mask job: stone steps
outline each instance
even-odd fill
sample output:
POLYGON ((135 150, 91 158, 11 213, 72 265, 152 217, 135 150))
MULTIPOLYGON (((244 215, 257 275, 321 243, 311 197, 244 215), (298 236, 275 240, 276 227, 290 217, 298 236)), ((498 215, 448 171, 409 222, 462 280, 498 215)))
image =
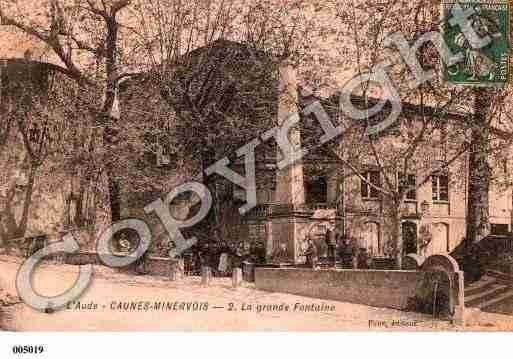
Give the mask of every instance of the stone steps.
POLYGON ((473 307, 481 307, 481 304, 498 296, 510 290, 509 286, 499 285, 494 285, 492 287, 472 295, 467 296, 465 293, 465 302, 466 306, 473 307))
POLYGON ((497 284, 498 281, 494 278, 491 277, 489 278, 482 279, 478 281, 465 286, 465 295, 472 295, 476 293, 480 292, 489 288, 496 284, 497 284))
POLYGON ((513 275, 506 273, 498 271, 488 269, 486 272, 487 277, 491 277, 503 282, 509 283, 513 283, 513 275))
POLYGON ((507 301, 513 298, 513 287, 509 284, 512 282, 505 282, 504 280, 488 273, 478 281, 465 286, 465 306, 471 308, 477 308, 483 310, 485 310, 495 305, 500 305, 502 302, 507 301))
POLYGON ((507 300, 511 298, 513 298, 513 290, 509 289, 508 291, 494 298, 481 303, 478 306, 479 309, 486 310, 487 308, 500 303, 507 300))

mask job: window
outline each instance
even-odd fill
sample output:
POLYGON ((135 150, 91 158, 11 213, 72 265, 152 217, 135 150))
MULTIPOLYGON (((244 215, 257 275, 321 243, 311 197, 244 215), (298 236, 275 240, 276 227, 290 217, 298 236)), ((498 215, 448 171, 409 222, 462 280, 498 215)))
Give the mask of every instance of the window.
POLYGON ((236 201, 246 202, 246 194, 245 189, 236 185, 234 185, 233 188, 233 199, 236 201))
POLYGON ((170 157, 166 152, 165 146, 161 145, 162 144, 157 144, 156 147, 156 157, 157 167, 164 167, 170 164, 170 157))
POLYGON ((148 152, 148 155, 152 156, 156 162, 156 166, 160 168, 165 167, 170 165, 172 152, 171 151, 171 145, 168 141, 154 137, 150 134, 145 134, 145 139, 144 139, 146 146, 154 148, 154 152, 148 152))
POLYGON ((449 200, 448 193, 448 176, 446 175, 435 175, 433 176, 432 177, 432 197, 433 201, 447 201, 449 200))
POLYGON ((406 200, 410 200, 415 201, 416 199, 416 178, 415 174, 408 174, 405 178, 404 174, 400 173, 399 174, 399 191, 407 190, 406 191, 406 200))
POLYGON ((509 231, 508 224, 501 224, 491 223, 491 235, 508 235, 509 233, 509 231))
POLYGON ((363 174, 363 176, 367 182, 361 179, 361 195, 363 199, 377 199, 379 196, 379 191, 372 186, 380 187, 380 175, 379 171, 369 171, 363 174), (369 183, 373 185, 369 185, 369 183))
POLYGON ((321 177, 311 181, 306 182, 305 186, 306 190, 306 199, 307 203, 327 203, 327 181, 321 177))

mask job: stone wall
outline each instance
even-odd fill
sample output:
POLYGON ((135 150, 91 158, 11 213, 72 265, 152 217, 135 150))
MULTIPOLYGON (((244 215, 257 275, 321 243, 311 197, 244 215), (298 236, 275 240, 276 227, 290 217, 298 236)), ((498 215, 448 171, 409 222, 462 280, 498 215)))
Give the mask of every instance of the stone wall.
POLYGON ((261 290, 287 293, 322 299, 332 300, 403 310, 416 310, 415 301, 424 298, 428 303, 432 293, 432 284, 437 282, 437 293, 440 298, 451 298, 451 308, 447 308, 447 314, 453 314, 456 307, 463 305, 462 291, 460 277, 464 274, 460 272, 452 273, 452 284, 448 285, 448 281, 441 272, 366 270, 317 270, 293 268, 257 268, 255 275, 256 288, 261 290))
MULTIPOLYGON (((183 272, 183 267, 179 265, 179 260, 171 258, 157 257, 151 257, 151 256, 146 259, 146 270, 148 275, 165 276, 167 277, 171 275, 172 270, 178 269, 180 266, 180 271, 183 272)), ((63 261, 67 264, 78 265, 91 264, 100 265, 104 265, 96 252, 78 252, 80 253, 66 254, 63 261)), ((119 269, 122 271, 131 272, 135 272, 135 267, 133 264, 119 269)))
MULTIPOLYGON (((171 276, 173 271, 178 271, 179 277, 183 277, 183 264, 177 259, 151 256, 146 259, 146 265, 145 267, 147 275, 162 276, 168 277, 171 276)), ((58 253, 44 258, 45 261, 55 262, 72 265, 84 265, 88 264, 99 265, 105 265, 101 260, 97 252, 93 251, 84 251, 70 254, 66 253, 58 253)), ((120 271, 128 273, 135 273, 136 269, 134 264, 125 267, 119 268, 120 271)), ((23 258, 26 257, 22 251, 10 252, 11 255, 23 258)), ((114 255, 122 256, 119 253, 114 255)))

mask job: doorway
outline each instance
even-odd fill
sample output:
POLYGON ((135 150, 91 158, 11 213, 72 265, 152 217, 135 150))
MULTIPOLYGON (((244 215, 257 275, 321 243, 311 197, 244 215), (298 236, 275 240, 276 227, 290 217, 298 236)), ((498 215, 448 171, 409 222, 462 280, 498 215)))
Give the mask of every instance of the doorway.
POLYGON ((403 256, 411 253, 417 254, 417 225, 413 222, 407 221, 402 223, 402 227, 403 249, 403 256))

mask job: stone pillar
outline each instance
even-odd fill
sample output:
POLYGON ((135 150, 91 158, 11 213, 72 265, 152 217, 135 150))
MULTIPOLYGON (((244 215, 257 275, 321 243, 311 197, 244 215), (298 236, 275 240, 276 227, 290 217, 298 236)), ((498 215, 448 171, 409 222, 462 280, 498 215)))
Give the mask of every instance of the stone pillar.
POLYGON ((464 290, 465 286, 464 285, 464 272, 460 270, 456 271, 457 275, 457 279, 455 284, 458 292, 453 315, 452 320, 455 325, 459 325, 463 326, 465 325, 466 315, 465 300, 464 295, 465 297, 464 290))
POLYGON ((177 281, 183 279, 184 275, 184 260, 179 258, 176 262, 172 262, 170 266, 170 278, 169 276, 170 281, 177 281))
POLYGON ((210 285, 210 284, 212 277, 212 272, 211 268, 207 266, 203 266, 201 269, 201 275, 202 281, 201 279, 201 284, 206 286, 210 285))
MULTIPOLYGON (((289 260, 297 263, 300 255, 299 244, 304 238, 308 221, 309 214, 304 209, 305 199, 303 169, 303 164, 300 159, 284 168, 276 168, 276 192, 274 198, 278 206, 274 208, 271 216, 273 240, 272 248, 277 249, 280 243, 286 243, 289 260)), ((295 71, 290 64, 284 62, 279 66, 280 81, 279 90, 278 125, 282 126, 291 117, 299 114, 297 106, 298 97, 295 71)), ((279 148, 277 156, 279 160, 289 155, 297 153, 301 150, 301 134, 299 124, 290 129, 288 139, 293 146, 288 153, 282 153, 283 149, 279 148)))
POLYGON ((429 245, 433 246, 434 244, 436 249, 437 248, 434 242, 437 240, 434 236, 433 229, 434 231, 432 216, 429 210, 424 212, 421 211, 421 216, 420 225, 418 229, 418 236, 417 240, 418 242, 418 246, 417 253, 425 257, 427 257, 433 254, 439 254, 437 253, 429 253, 428 250, 429 245), (428 242, 431 244, 425 245, 421 248, 420 245, 421 243, 425 243, 428 242))
POLYGON ((272 221, 270 220, 266 220, 265 225, 265 230, 266 250, 266 259, 267 261, 271 260, 274 254, 277 249, 274 245, 273 240, 273 236, 272 221))
POLYGON ((344 217, 344 209, 343 211, 344 203, 344 188, 343 184, 344 180, 342 171, 334 170, 329 176, 327 181, 328 187, 327 199, 330 206, 332 208, 336 211, 333 220, 334 220, 335 230, 338 235, 342 236, 345 234, 344 217))
POLYGON ((239 287, 241 283, 243 278, 242 275, 242 269, 240 268, 236 268, 233 270, 232 277, 232 284, 233 288, 235 288, 239 287))

